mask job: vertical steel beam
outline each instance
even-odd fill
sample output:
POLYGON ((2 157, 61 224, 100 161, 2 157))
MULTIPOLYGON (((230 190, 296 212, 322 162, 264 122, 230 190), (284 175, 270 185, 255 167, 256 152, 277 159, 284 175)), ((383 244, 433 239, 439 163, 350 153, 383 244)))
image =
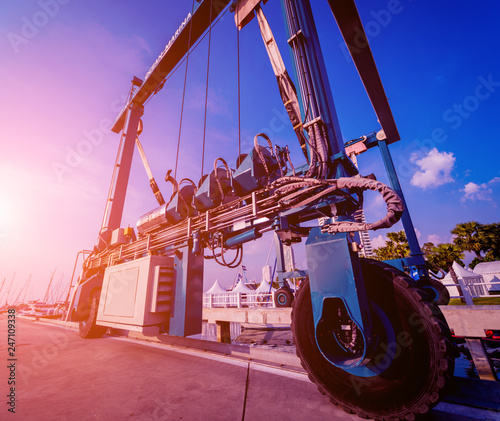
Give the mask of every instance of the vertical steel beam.
MULTIPOLYGON (((276 270, 278 278, 278 282, 280 287, 289 287, 288 283, 285 283, 284 273, 286 272, 285 255, 282 242, 278 235, 275 233, 274 235, 276 259, 276 270)), ((271 283, 273 281, 271 278, 271 283)))
POLYGON ((326 126, 332 155, 344 150, 343 142, 337 115, 323 57, 315 24, 309 0, 281 0, 285 14, 287 31, 289 38, 289 43, 294 53, 294 64, 295 72, 299 78, 299 86, 301 94, 302 106, 304 113, 307 109, 309 113, 308 121, 320 117, 326 126))
POLYGON ((187 336, 201 333, 202 325, 202 320, 203 278, 203 267, 204 259, 203 255, 197 255, 193 254, 189 245, 177 250, 174 255, 175 283, 175 294, 174 307, 171 315, 168 334, 179 336, 187 336))
POLYGON ((396 171, 386 140, 378 140, 378 143, 382 157, 391 186, 397 193, 400 197, 403 203, 405 209, 401 218, 410 249, 411 255, 422 261, 417 264, 425 265, 425 261, 420 247, 418 241, 413 224, 402 190, 396 171))
POLYGON ((120 227, 123 211, 125 199, 132 161, 135 143, 137 136, 140 119, 143 113, 143 106, 132 103, 128 110, 127 119, 118 154, 114 170, 114 174, 111 185, 101 229, 101 235, 106 242, 109 242, 108 238, 113 230, 120 227))

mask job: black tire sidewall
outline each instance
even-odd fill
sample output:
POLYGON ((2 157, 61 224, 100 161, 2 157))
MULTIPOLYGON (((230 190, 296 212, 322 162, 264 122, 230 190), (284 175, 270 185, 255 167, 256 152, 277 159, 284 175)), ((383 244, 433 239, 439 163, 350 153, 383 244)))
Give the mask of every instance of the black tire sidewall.
POLYGON ((293 302, 294 298, 293 294, 291 290, 286 288, 279 288, 275 293, 275 303, 276 307, 291 307, 293 302))
POLYGON ((434 296, 432 302, 437 305, 448 305, 450 301, 450 294, 446 286, 443 285, 440 281, 432 279, 428 279, 428 285, 424 286, 424 290, 431 289, 434 296))

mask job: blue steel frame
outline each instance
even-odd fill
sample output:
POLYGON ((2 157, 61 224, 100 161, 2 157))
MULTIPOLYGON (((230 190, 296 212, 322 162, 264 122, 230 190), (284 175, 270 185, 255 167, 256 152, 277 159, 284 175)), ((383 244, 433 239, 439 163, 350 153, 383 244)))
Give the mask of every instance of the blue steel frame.
POLYGON ((429 276, 425 265, 425 260, 419 244, 413 224, 402 190, 386 140, 379 140, 378 144, 387 173, 388 174, 391 186, 398 194, 402 200, 405 210, 401 218, 406 235, 409 244, 411 257, 410 258, 396 259, 387 261, 387 263, 391 264, 399 269, 404 271, 405 267, 413 266, 417 268, 419 279, 429 276))
POLYGON ((388 143, 386 139, 377 139, 377 133, 372 133, 362 138, 355 139, 346 143, 346 147, 354 144, 358 142, 362 142, 367 150, 375 147, 379 148, 389 180, 392 189, 396 191, 401 199, 405 209, 401 219, 406 236, 409 244, 410 252, 410 257, 406 258, 387 260, 385 262, 403 271, 410 267, 414 267, 418 270, 418 279, 429 277, 423 252, 420 247, 408 207, 406 203, 402 189, 390 152, 388 143))
MULTIPOLYGON (((363 365, 370 357, 370 352, 374 347, 374 338, 367 297, 357 255, 351 246, 351 234, 323 235, 318 228, 312 230, 306 244, 306 249, 312 265, 309 271, 315 326, 317 330, 325 329, 321 322, 323 313, 332 305, 332 299, 341 299, 351 317, 356 323, 364 339, 364 349, 362 355, 353 360, 340 357, 319 340, 318 346, 330 362, 347 370, 363 365), (313 262, 314 254, 319 250, 327 251, 334 244, 331 258, 313 262)), ((307 121, 321 120, 326 129, 330 152, 328 177, 352 177, 354 166, 346 156, 337 116, 309 0, 281 0, 285 13, 290 45, 294 54, 295 73, 301 80, 300 87, 303 110, 308 110, 307 121)), ((128 162, 133 154, 133 142, 144 102, 159 89, 164 78, 191 47, 231 0, 208 1, 204 0, 197 5, 147 74, 145 80, 120 114, 112 130, 118 133, 124 129, 126 136, 126 156, 122 156, 120 160, 128 162)), ((193 301, 188 297, 200 296, 203 271, 202 256, 195 256, 187 246, 175 253, 178 272, 174 316, 171 322, 171 333, 179 335, 194 334, 201 317, 196 311, 202 309, 198 298, 193 301)), ((380 148, 393 186, 401 195, 401 188, 385 141, 379 141, 380 148)), ((106 211, 107 227, 119 227, 123 205, 120 200, 114 200, 106 211)), ((124 195, 130 169, 123 167, 118 190, 119 196, 124 195)), ((420 262, 421 254, 418 244, 407 233, 415 260, 420 262)), ((278 269, 281 281, 285 275, 282 252, 278 259, 278 269)), ((338 218, 353 219, 352 215, 345 212, 338 218)), ((405 228, 412 222, 408 215, 404 218, 405 228)), ((278 253, 283 249, 279 242, 278 253)), ((285 223, 286 213, 281 216, 285 223)))
MULTIPOLYGON (((322 353, 332 364, 347 370, 363 365, 371 358, 370 351, 375 348, 376 334, 373 329, 363 278, 359 266, 359 256, 351 250, 351 236, 342 234, 330 235, 321 234, 320 229, 312 229, 306 244, 315 331, 318 346, 322 353), (323 326, 329 306, 338 306, 336 299, 342 300, 348 314, 358 327, 363 337, 364 346, 363 355, 347 356, 340 343, 337 352, 332 352, 331 345, 333 335, 320 335, 320 331, 329 331, 323 326), (329 253, 329 258, 321 260, 314 257, 318 250, 329 253), (329 336, 329 343, 324 343, 321 338, 329 336)), ((307 120, 321 119, 326 126, 331 155, 329 165, 329 176, 335 178, 352 175, 351 162, 346 156, 336 112, 309 0, 281 0, 289 38, 289 43, 293 53, 294 72, 299 80, 301 110, 308 110, 307 120)), ((406 210, 402 216, 402 220, 410 246, 411 258, 390 262, 395 266, 403 270, 405 266, 416 266, 419 272, 419 277, 427 276, 423 255, 419 246, 394 165, 391 158, 386 139, 377 140, 392 188, 400 195, 406 210)), ((371 89, 367 91, 375 107, 383 89, 377 73, 376 77, 370 74, 371 89)), ((392 116, 388 104, 382 104, 378 111, 383 113, 383 119, 390 122, 392 116)), ((399 136, 394 124, 386 124, 391 131, 391 142, 398 140, 399 136)), ((366 69, 362 70, 357 65, 360 75, 367 77, 366 69)), ((353 219, 353 215, 347 214, 339 216, 345 219, 353 219)), ((364 57, 371 59, 370 66, 376 66, 370 54, 364 57)), ((334 14, 334 6, 329 2, 334 14)), ((362 57, 360 64, 365 64, 362 57)))
MULTIPOLYGON (((330 150, 333 155, 340 153, 344 150, 341 132, 330 85, 326 72, 326 68, 309 1, 281 0, 286 20, 286 26, 288 41, 293 53, 294 70, 299 80, 299 96, 302 103, 300 108, 309 114, 305 118, 310 121, 320 118, 326 127, 330 150)), ((335 178, 349 176, 343 165, 333 166, 329 169, 337 171, 333 174, 328 175, 335 178)), ((312 154, 308 147, 309 156, 312 154)))
MULTIPOLYGON (((342 368, 351 368, 367 362, 371 357, 370 352, 375 346, 375 342, 364 283, 357 254, 352 252, 349 235, 338 234, 333 236, 321 234, 318 229, 312 229, 306 244, 306 252, 308 259, 308 265, 314 265, 309 270, 309 274, 316 339, 320 350, 331 363, 342 368), (337 305, 335 298, 341 299, 348 313, 356 324, 363 337, 364 349, 360 357, 345 356, 345 351, 332 352, 330 348, 332 335, 328 335, 329 341, 318 340, 325 335, 318 335, 319 331, 328 331, 329 327, 324 325, 323 315, 337 305), (329 251, 329 259, 318 260, 313 257, 318 250, 329 251)), ((303 110, 308 110, 307 121, 320 119, 327 128, 327 135, 330 151, 328 176, 336 178, 351 176, 353 165, 346 156, 332 94, 320 45, 309 1, 282 0, 290 46, 293 50, 295 73, 299 79, 300 96, 303 110)), ((354 220, 354 215, 338 215, 344 219, 354 220)), ((283 259, 278 256, 278 262, 283 259)))

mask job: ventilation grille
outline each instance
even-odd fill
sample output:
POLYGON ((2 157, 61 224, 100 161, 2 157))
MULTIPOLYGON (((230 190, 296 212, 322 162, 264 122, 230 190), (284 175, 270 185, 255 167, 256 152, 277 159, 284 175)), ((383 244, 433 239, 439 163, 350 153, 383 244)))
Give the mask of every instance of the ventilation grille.
POLYGON ((166 312, 173 313, 173 305, 175 293, 175 280, 173 267, 166 267, 160 266, 155 268, 155 279, 153 295, 151 312, 155 313, 166 312))

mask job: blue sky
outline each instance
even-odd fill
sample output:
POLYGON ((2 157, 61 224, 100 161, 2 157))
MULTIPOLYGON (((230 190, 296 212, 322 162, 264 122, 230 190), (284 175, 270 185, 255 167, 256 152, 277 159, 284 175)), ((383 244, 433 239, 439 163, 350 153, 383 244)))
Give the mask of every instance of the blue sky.
MULTIPOLYGON (((0 161, 0 282, 17 274, 11 296, 16 294, 32 273, 33 298, 43 296, 52 272, 57 268, 53 282, 66 288, 77 252, 93 247, 101 221, 119 137, 108 130, 122 105, 133 75, 142 78, 191 8, 191 1, 152 1, 140 3, 127 1, 27 0, 19 2, 0 0, 0 74, 2 82, 0 122, 2 129, 0 161)), ((478 3, 447 1, 374 0, 357 2, 402 139, 390 148, 421 241, 448 242, 455 224, 471 220, 487 223, 499 222, 500 172, 497 139, 500 104, 500 35, 496 29, 500 6, 492 0, 478 3)), ((254 134, 265 130, 278 145, 289 145, 296 164, 302 160, 294 134, 283 116, 283 107, 255 20, 240 33, 242 118, 242 151, 249 151, 254 134)), ((215 157, 221 156, 233 165, 238 152, 236 53, 236 32, 232 15, 228 12, 213 30, 210 69, 205 169, 210 168, 215 157)), ((350 140, 380 128, 360 81, 342 43, 342 39, 325 0, 311 0, 344 140, 350 140)), ((141 139, 152 168, 165 197, 171 193, 162 180, 167 170, 174 167, 185 66, 181 67, 147 105, 141 139)), ((208 38, 190 55, 181 141, 179 175, 197 180, 201 174, 201 151, 208 38)), ((136 153, 123 224, 133 226, 139 217, 156 206, 144 171, 136 153)), ((291 65, 279 0, 270 0, 264 8, 289 70, 291 65)), ((245 262, 249 278, 258 278, 269 251, 269 238, 245 245, 245 262)), ((358 157, 362 174, 375 173, 380 180, 387 180, 378 151, 374 149, 358 157)), ((207 263, 205 268, 207 289, 217 277, 223 286, 231 285, 235 273, 207 263)), ((373 221, 384 214, 384 204, 373 194, 366 199, 367 219, 373 221)), ((371 233, 376 244, 382 244, 386 232, 371 233)), ((297 249, 298 266, 304 263, 301 247, 297 249)))

